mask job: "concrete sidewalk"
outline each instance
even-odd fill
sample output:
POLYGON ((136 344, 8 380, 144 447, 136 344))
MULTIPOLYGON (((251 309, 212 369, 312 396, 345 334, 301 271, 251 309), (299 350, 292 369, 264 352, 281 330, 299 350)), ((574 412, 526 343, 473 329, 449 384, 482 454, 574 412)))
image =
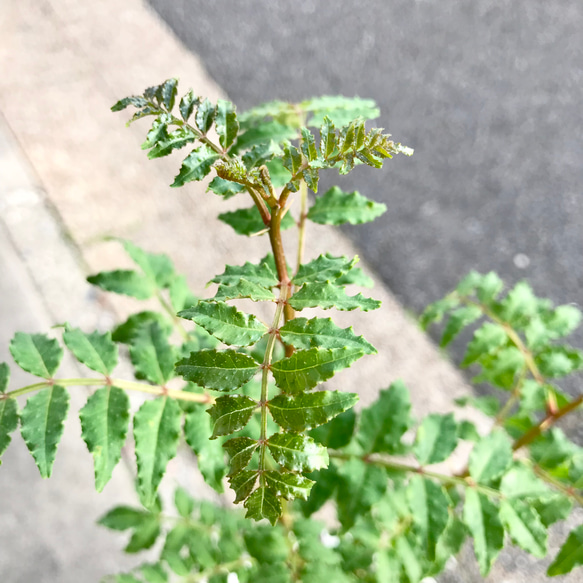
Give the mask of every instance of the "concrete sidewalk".
MULTIPOLYGON (((174 75, 181 78, 183 91, 191 86, 213 100, 224 94, 209 78, 199 61, 181 46, 162 23, 139 0, 105 1, 92 5, 69 0, 7 0, 0 15, 0 111, 6 120, 0 124, 0 254, 2 265, 0 359, 7 359, 6 345, 15 330, 44 331, 53 323, 68 321, 88 329, 107 326, 137 307, 137 302, 95 293, 84 281, 86 273, 120 267, 127 261, 117 244, 101 240, 106 235, 126 237, 152 251, 168 253, 198 293, 205 294, 204 284, 227 264, 259 260, 269 249, 264 237, 249 238, 245 243, 215 216, 241 203, 236 200, 225 203, 195 183, 177 191, 168 187, 179 166, 177 156, 149 162, 139 147, 145 132, 143 124, 124 128, 127 115, 110 113, 109 108, 116 100, 174 75)), ((133 500, 130 469, 119 466, 113 483, 100 498, 93 493, 91 461, 74 425, 61 444, 52 481, 42 483, 22 442, 8 452, 0 472, 0 578, 3 583, 93 581, 102 574, 123 568, 119 541, 92 528, 95 517, 111 505, 133 500)), ((351 324, 379 349, 379 356, 366 358, 338 376, 335 387, 360 390, 363 404, 374 400, 378 389, 401 377, 411 389, 416 414, 450 410, 453 399, 469 391, 458 372, 445 361, 370 270, 375 282, 374 297, 383 300, 383 308, 372 315, 352 312, 334 317, 341 325, 351 324)), ((356 255, 354 245, 333 229, 310 225, 308 236, 311 257, 332 248, 336 254, 356 255)), ((181 459, 170 466, 165 484, 184 483, 196 490, 191 464, 181 459)), ((471 565, 450 580, 479 582, 471 565)), ((510 571, 503 566, 488 580, 501 582, 510 571)), ((530 583, 546 580, 534 575, 540 568, 528 567, 530 583)), ((512 574, 507 583, 526 580, 512 574)))

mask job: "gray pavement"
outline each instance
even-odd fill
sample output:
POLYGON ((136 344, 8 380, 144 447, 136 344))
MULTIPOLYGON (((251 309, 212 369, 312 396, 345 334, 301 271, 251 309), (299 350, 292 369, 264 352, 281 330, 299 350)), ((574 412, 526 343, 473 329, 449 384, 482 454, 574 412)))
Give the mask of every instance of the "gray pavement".
POLYGON ((418 312, 429 302, 447 293, 469 269, 498 271, 509 284, 526 277, 538 293, 559 302, 583 303, 583 111, 580 104, 583 85, 583 4, 578 0, 551 2, 544 0, 449 0, 374 0, 322 2, 311 0, 247 0, 242 2, 189 0, 148 0, 185 44, 202 58, 210 73, 241 109, 272 99, 298 100, 323 93, 376 98, 382 113, 378 122, 398 140, 415 148, 415 157, 391 160, 382 172, 359 168, 339 183, 345 189, 356 189, 388 205, 389 212, 370 226, 348 228, 345 232, 359 244, 362 253, 405 306, 418 312))

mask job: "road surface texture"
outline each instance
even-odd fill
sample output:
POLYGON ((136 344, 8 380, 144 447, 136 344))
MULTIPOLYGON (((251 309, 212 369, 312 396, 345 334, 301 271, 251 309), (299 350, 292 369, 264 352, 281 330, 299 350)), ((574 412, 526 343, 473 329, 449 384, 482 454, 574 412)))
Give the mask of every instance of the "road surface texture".
MULTIPOLYGON (((375 98, 382 111, 378 124, 392 133, 394 139, 415 148, 415 157, 390 160, 381 172, 362 166, 338 183, 345 189, 355 189, 388 205, 389 211, 372 225, 345 230, 359 243, 363 254, 402 302, 416 312, 451 289, 471 269, 497 271, 510 284, 526 277, 537 293, 559 302, 583 303, 583 110, 580 106, 583 86, 583 4, 578 0, 551 2, 544 0, 450 0, 374 0, 323 2, 312 0, 250 0, 235 2, 228 0, 148 0, 184 43, 202 59, 211 75, 242 110, 274 98, 296 101, 323 93, 375 98)), ((327 185, 338 179, 330 175, 327 185)))

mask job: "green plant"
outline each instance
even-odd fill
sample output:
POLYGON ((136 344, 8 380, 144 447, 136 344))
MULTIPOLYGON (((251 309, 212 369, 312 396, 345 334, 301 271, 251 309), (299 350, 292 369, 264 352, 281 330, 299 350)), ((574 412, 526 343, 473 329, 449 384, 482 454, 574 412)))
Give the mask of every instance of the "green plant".
MULTIPOLYGON (((54 377, 64 352, 58 340, 42 334, 16 334, 9 349, 18 365, 41 381, 8 392, 9 367, 0 364, 0 454, 6 449, 18 425, 43 477, 50 477, 68 408, 68 387, 97 386, 80 413, 83 437, 94 459, 96 489, 103 489, 120 457, 131 419, 127 391, 140 391, 156 397, 145 401, 132 419, 137 463, 137 488, 142 508, 116 507, 100 520, 105 527, 132 532, 126 552, 137 552, 164 538, 159 561, 114 577, 119 583, 164 582, 180 576, 185 581, 321 582, 330 580, 412 583, 440 572, 470 536, 482 574, 487 574, 507 537, 537 558, 547 555, 547 529, 583 501, 583 452, 555 425, 583 402, 560 391, 557 380, 583 368, 583 353, 560 341, 580 323, 580 310, 538 299, 524 282, 503 295, 503 284, 495 274, 469 274, 450 295, 430 306, 421 318, 424 327, 448 317, 441 338, 445 347, 466 327, 475 326, 462 365, 478 368, 476 380, 507 392, 503 406, 497 396, 467 398, 457 404, 475 406, 494 420, 485 436, 468 420, 457 421, 453 415, 429 414, 417 424, 412 418, 408 391, 399 380, 380 392, 377 402, 355 413, 356 394, 313 389, 375 348, 350 328, 340 329, 330 318, 295 316, 306 308, 374 310, 380 302, 345 290, 345 285, 370 285, 355 259, 324 254, 306 264, 303 259, 306 220, 332 225, 365 223, 385 212, 385 206, 334 186, 310 205, 307 188, 317 195, 320 171, 334 168, 344 175, 361 163, 376 168, 396 153, 412 153, 378 129, 366 130, 364 121, 379 115, 373 101, 326 97, 295 104, 271 102, 238 116, 231 102, 202 100, 190 91, 179 102, 176 116, 177 82, 174 78, 139 95, 120 100, 112 110, 136 107, 134 118, 155 117, 143 147, 153 159, 194 143, 172 186, 203 179, 214 171, 208 190, 224 198, 250 195, 253 206, 218 216, 243 236, 266 234, 272 251, 259 262, 227 267, 211 281, 219 286, 213 299, 197 300, 167 256, 149 253, 126 241, 122 242, 137 269, 101 272, 87 279, 101 289, 142 299, 158 298, 162 312, 140 311, 110 332, 87 333, 65 324, 61 339, 74 356, 97 374, 96 378, 65 379, 54 377), (222 493, 225 475, 247 514, 192 499, 183 489, 176 490, 174 515, 163 513, 157 491, 169 460, 175 456, 182 435, 196 455, 199 469, 207 483, 222 493), (462 440, 473 443, 466 470, 453 476, 431 467, 448 459, 462 440), (270 324, 227 303, 240 298, 274 305, 270 324), (137 381, 112 378, 120 346, 127 346, 137 381), (298 249, 293 270, 287 263, 280 230, 298 226, 298 249), (309 518, 328 501, 333 502, 325 524, 309 518), (300 199, 300 216, 292 220, 289 201, 296 191, 300 199), (168 388, 175 374, 185 379, 182 388, 168 388), (15 398, 31 393, 21 412, 15 398), (414 430, 414 442, 403 437, 414 430)), ((583 563, 583 528, 574 529, 549 568, 549 575, 565 574, 583 563)))

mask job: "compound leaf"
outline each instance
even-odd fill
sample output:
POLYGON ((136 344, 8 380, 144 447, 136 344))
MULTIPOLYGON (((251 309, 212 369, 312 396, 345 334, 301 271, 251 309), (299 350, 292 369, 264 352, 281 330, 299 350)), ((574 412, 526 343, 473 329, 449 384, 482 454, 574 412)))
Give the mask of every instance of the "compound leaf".
POLYGON ((79 412, 82 430, 82 437, 94 459, 95 481, 96 491, 101 492, 112 476, 113 470, 121 458, 121 451, 126 439, 129 423, 129 399, 125 391, 115 387, 102 387, 89 397, 85 405, 79 412))
POLYGON ((251 357, 233 350, 221 351, 210 349, 191 353, 189 357, 179 361, 176 366, 176 372, 186 380, 191 381, 203 387, 221 391, 229 391, 237 389, 249 381, 259 371, 259 364, 251 357))
POLYGON ((357 435, 357 440, 366 453, 380 452, 393 453, 398 453, 402 450, 401 439, 409 427, 411 405, 408 390, 401 381, 396 381, 387 389, 381 391, 378 400, 369 407, 363 410, 361 414, 360 425, 357 435))
POLYGON ((327 467, 329 461, 327 449, 317 443, 310 437, 303 435, 298 435, 290 433, 276 433, 269 438, 268 443, 268 447, 275 461, 287 469, 294 472, 309 472, 327 467))
POLYGON ((343 348, 362 350, 366 354, 377 354, 376 349, 361 336, 357 336, 351 327, 343 329, 339 327, 329 318, 318 318, 308 319, 299 317, 291 320, 280 328, 280 336, 282 341, 299 349, 322 348, 326 349, 343 348))
POLYGON ((226 345, 248 346, 255 343, 265 335, 268 329, 257 317, 238 311, 234 306, 230 306, 223 302, 200 301, 196 305, 177 313, 180 317, 191 320, 202 327, 226 345))
POLYGON ((16 429, 18 425, 18 406, 16 400, 13 398, 4 398, 0 400, 0 456, 4 453, 11 441, 11 435, 16 429))
POLYGON ((303 285, 290 299, 288 303, 296 310, 319 307, 323 309, 335 308, 342 311, 350 311, 356 309, 360 309, 364 311, 374 310, 380 307, 381 303, 380 301, 364 297, 360 293, 354 296, 348 296, 342 287, 339 287, 329 282, 324 283, 308 283, 303 285))
POLYGON ((155 285, 148 277, 133 270, 115 270, 113 271, 106 271, 87 277, 88 282, 99 287, 105 291, 126 295, 142 300, 151 298, 155 292, 155 285))
POLYGON ((282 473, 274 471, 268 471, 264 474, 267 487, 275 491, 277 495, 281 496, 288 500, 296 498, 307 500, 309 496, 311 489, 315 482, 303 476, 293 473, 282 473))
POLYGON ((204 145, 193 150, 183 161, 179 173, 170 187, 180 187, 189 182, 194 181, 200 181, 208 175, 214 162, 218 160, 219 156, 211 149, 208 146, 204 145))
POLYGON ((86 334, 78 328, 71 328, 67 327, 63 334, 63 339, 68 348, 72 351, 75 357, 89 368, 103 375, 110 375, 117 364, 118 360, 118 349, 111 337, 111 333, 107 332, 103 334, 96 332, 86 334))
POLYGON ((224 396, 217 398, 215 403, 208 411, 212 420, 212 434, 211 439, 215 439, 219 436, 230 434, 243 428, 246 426, 258 405, 257 402, 246 396, 240 395, 224 396))
POLYGON ((169 343, 166 335, 156 321, 147 326, 140 327, 130 342, 130 356, 136 371, 136 377, 140 379, 146 379, 155 384, 163 385, 173 376, 175 359, 175 351, 169 343))
POLYGON ((55 385, 44 389, 30 397, 21 413, 21 434, 39 469, 42 478, 50 478, 58 444, 62 436, 69 405, 69 394, 63 387, 55 385))
POLYGON ((255 490, 245 502, 244 506, 247 509, 246 518, 251 518, 255 520, 267 519, 273 526, 276 524, 277 519, 281 516, 282 510, 279 500, 274 491, 267 487, 262 486, 255 490))
POLYGON ((206 483, 210 485, 215 491, 222 493, 224 490, 222 481, 227 472, 224 453, 220 443, 215 440, 210 440, 212 433, 211 420, 204 406, 198 405, 185 415, 185 419, 184 432, 186 441, 196 455, 198 468, 202 475, 206 483))
POLYGON ((473 537, 475 553, 478 560, 481 575, 485 577, 488 573, 494 561, 503 547, 504 541, 504 530, 498 514, 498 508, 487 498, 473 489, 467 488, 463 514, 464 521, 473 537))
POLYGON ((313 388, 318 384, 330 378, 338 371, 349 366, 365 354, 359 349, 342 348, 330 349, 313 348, 307 350, 297 351, 291 356, 278 361, 271 365, 271 370, 277 386, 288 393, 298 393, 313 388))
POLYGON ((275 422, 287 431, 298 432, 303 432, 324 424, 351 407, 358 401, 358 395, 354 393, 346 393, 335 391, 320 391, 313 393, 301 393, 294 396, 282 394, 276 396, 268 402, 268 408, 275 422))
POLYGON ((138 491, 142 504, 147 508, 152 507, 156 499, 156 493, 169 461, 176 456, 180 433, 182 412, 176 401, 167 397, 163 397, 144 402, 134 417, 134 435, 136 446, 136 456, 138 472, 138 491))
POLYGON ((307 217, 312 221, 319 224, 324 224, 337 225, 349 223, 350 224, 360 224, 372 221, 386 212, 387 208, 385 204, 377 203, 365 197, 358 192, 346 193, 342 191, 339 187, 335 186, 326 192, 323 196, 316 198, 315 204, 309 209, 307 217))
POLYGON ((56 339, 51 339, 47 336, 43 334, 30 334, 17 332, 11 341, 10 346, 10 351, 16 363, 24 370, 36 376, 49 379, 54 375, 60 364, 63 354, 63 350, 56 339))
POLYGON ((417 432, 417 436, 414 449, 414 452, 421 465, 425 465, 438 463, 447 459, 457 446, 457 425, 452 413, 446 415, 432 414, 425 417, 417 432))

